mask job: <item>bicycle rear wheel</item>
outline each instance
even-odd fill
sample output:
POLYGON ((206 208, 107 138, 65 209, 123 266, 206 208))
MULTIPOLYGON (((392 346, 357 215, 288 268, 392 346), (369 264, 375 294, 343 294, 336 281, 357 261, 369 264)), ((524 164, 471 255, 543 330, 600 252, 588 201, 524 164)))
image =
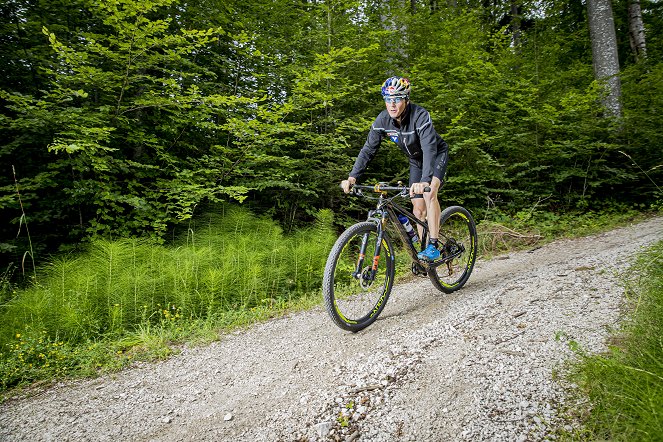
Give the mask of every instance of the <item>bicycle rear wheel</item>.
POLYGON ((369 222, 362 222, 352 226, 342 233, 334 245, 328 257, 323 278, 323 293, 326 309, 336 325, 345 330, 356 332, 366 328, 375 321, 384 308, 392 288, 395 268, 395 257, 389 240, 386 235, 382 238, 379 258, 376 269, 374 264, 375 250, 377 246, 378 230, 376 224, 369 222), (363 242, 367 246, 363 258, 360 252, 363 242))
POLYGON ((441 214, 439 240, 443 258, 428 269, 428 274, 436 288, 445 293, 450 293, 461 288, 466 283, 472 272, 476 258, 476 249, 477 239, 476 226, 472 216, 465 208, 458 206, 452 206, 445 209, 441 214))

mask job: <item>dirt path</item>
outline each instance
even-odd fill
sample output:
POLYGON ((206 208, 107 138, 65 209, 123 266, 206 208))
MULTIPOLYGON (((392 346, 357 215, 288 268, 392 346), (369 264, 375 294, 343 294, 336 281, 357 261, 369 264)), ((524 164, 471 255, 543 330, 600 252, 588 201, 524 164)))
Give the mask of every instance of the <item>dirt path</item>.
POLYGON ((383 315, 375 324, 359 334, 348 334, 335 327, 322 309, 291 315, 227 336, 205 348, 188 349, 163 363, 141 365, 111 376, 59 385, 33 397, 11 400, 0 406, 0 441, 128 441, 275 441, 279 440, 440 441, 473 440, 509 441, 542 440, 559 423, 557 406, 565 401, 561 386, 553 380, 553 372, 572 356, 567 341, 574 340, 590 351, 600 351, 609 329, 617 325, 623 292, 615 273, 625 269, 639 249, 663 238, 663 218, 658 218, 589 238, 559 241, 530 252, 520 252, 479 263, 466 287, 453 295, 438 294, 426 278, 396 286, 383 315))

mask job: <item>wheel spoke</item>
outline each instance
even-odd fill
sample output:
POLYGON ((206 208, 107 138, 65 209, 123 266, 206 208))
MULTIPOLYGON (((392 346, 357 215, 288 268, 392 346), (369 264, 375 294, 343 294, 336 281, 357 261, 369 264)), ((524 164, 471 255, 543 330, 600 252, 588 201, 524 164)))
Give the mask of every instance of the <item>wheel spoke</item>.
POLYGON ((342 250, 337 261, 337 266, 334 275, 334 298, 336 311, 350 322, 357 322, 363 320, 372 310, 384 291, 386 284, 386 266, 378 264, 377 272, 373 278, 372 266, 375 249, 376 235, 374 231, 368 238, 366 254, 359 275, 353 275, 356 271, 355 265, 360 260, 359 248, 362 242, 362 236, 353 236, 342 250))

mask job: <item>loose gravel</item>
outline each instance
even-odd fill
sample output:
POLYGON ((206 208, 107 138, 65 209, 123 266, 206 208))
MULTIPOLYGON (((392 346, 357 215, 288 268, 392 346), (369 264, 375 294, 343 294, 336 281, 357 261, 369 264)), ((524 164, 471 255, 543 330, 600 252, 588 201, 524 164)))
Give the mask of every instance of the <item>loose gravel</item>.
POLYGON ((558 429, 574 425, 562 416, 564 409, 573 406, 555 374, 575 357, 568 344, 573 341, 589 352, 602 352, 611 329, 618 328, 622 312, 624 291, 618 274, 626 269, 638 251, 663 237, 663 217, 587 238, 558 241, 537 249, 504 255, 488 261, 479 261, 466 287, 450 296, 438 293, 427 279, 418 278, 395 286, 385 311, 374 325, 355 335, 336 328, 321 307, 277 319, 225 336, 205 348, 184 348, 180 354, 160 363, 142 363, 114 375, 55 385, 0 404, 0 441, 328 441, 536 441, 554 438, 558 429))

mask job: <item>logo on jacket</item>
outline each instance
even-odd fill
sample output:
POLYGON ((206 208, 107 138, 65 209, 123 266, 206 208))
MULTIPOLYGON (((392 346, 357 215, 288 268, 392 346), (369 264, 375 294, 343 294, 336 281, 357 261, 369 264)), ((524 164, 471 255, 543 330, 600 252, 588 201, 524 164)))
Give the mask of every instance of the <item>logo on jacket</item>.
POLYGON ((393 142, 397 144, 398 144, 399 140, 398 133, 396 132, 387 132, 387 137, 393 142))

